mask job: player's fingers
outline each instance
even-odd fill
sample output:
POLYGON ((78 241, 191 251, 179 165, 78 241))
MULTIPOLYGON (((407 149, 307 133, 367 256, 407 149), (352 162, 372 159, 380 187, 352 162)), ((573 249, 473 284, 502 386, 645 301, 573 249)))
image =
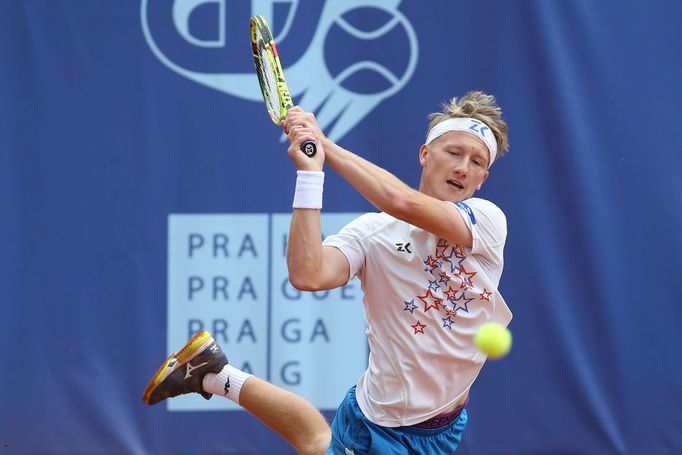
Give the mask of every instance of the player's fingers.
POLYGON ((316 141, 315 135, 312 129, 307 128, 303 127, 299 127, 295 129, 294 137, 294 141, 300 144, 301 143, 307 141, 316 141))
POLYGON ((302 125, 298 124, 294 124, 294 125, 289 126, 287 136, 290 142, 295 142, 297 135, 302 131, 303 127, 302 125))
POLYGON ((284 121, 285 122, 290 125, 293 123, 295 118, 300 117, 300 115, 304 112, 300 107, 296 106, 288 110, 287 114, 284 121))
POLYGON ((294 124, 290 125, 289 130, 288 136, 291 138, 295 137, 300 134, 315 134, 315 130, 303 124, 297 123, 298 124, 294 124))
POLYGON ((287 115, 287 119, 290 125, 297 123, 309 124, 314 117, 311 117, 309 113, 297 107, 289 110, 287 115))
POLYGON ((317 120, 314 114, 310 112, 299 112, 295 117, 291 119, 291 121, 302 125, 306 128, 311 129, 314 133, 320 137, 325 137, 321 130, 317 122, 317 120))
POLYGON ((281 122, 280 125, 283 129, 285 132, 285 134, 288 134, 289 125, 289 121, 288 112, 287 115, 281 122))
POLYGON ((309 141, 317 142, 317 138, 312 130, 307 128, 297 127, 290 135, 289 139, 291 147, 295 150, 303 143, 309 141))

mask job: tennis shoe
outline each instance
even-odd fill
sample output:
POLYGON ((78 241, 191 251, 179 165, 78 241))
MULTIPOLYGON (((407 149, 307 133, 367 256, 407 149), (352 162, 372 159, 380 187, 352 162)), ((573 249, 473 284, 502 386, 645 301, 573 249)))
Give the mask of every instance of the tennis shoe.
POLYGON ((180 351, 171 355, 157 371, 146 387, 142 398, 144 403, 151 405, 168 398, 190 393, 199 393, 206 399, 210 399, 212 395, 203 391, 202 385, 204 374, 209 373, 219 373, 228 362, 227 357, 208 331, 200 331, 190 339, 180 351))

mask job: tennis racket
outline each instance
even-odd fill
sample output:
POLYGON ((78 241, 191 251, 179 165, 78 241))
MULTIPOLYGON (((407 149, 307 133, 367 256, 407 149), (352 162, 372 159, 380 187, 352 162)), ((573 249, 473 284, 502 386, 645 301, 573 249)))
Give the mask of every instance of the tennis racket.
MULTIPOLYGON (((250 23, 250 33, 254 62, 261 90, 269 116, 275 125, 280 125, 286 116, 289 109, 293 107, 292 99, 283 72, 275 42, 268 24, 261 15, 251 16, 250 23)), ((312 141, 307 141, 301 144, 301 151, 310 158, 316 154, 316 144, 312 141)))

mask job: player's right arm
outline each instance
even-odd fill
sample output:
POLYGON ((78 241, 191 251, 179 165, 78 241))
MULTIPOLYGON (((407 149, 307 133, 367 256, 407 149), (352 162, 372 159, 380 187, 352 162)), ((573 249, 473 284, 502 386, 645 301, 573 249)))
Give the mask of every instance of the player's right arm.
MULTIPOLYGON (((336 248, 322 245, 320 210, 308 208, 294 208, 292 216, 287 246, 287 262, 290 283, 296 288, 305 291, 312 291, 332 289, 344 285, 348 281, 350 268, 348 261, 343 253, 336 248)), ((300 146, 303 142, 317 139, 310 129, 292 125, 285 128, 290 144, 288 152, 298 171, 321 171, 324 165, 325 153, 319 142, 316 155, 311 159, 300 151, 300 146)))
POLYGON ((314 291, 332 289, 345 285, 348 281, 350 268, 347 258, 340 250, 334 247, 322 245, 320 222, 320 211, 308 209, 294 209, 291 222, 287 248, 287 262, 290 283, 297 289, 304 291, 314 291))

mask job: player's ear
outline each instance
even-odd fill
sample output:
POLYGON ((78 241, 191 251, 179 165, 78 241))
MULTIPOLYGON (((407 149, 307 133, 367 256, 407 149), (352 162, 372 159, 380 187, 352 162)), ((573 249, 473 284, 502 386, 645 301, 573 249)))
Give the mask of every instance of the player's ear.
POLYGON ((480 190, 483 184, 487 179, 489 175, 489 171, 486 171, 480 183, 477 188, 477 190, 480 190))
POLYGON ((424 144, 420 147, 419 152, 419 160, 421 165, 424 166, 426 162, 426 157, 429 152, 428 145, 424 144))

